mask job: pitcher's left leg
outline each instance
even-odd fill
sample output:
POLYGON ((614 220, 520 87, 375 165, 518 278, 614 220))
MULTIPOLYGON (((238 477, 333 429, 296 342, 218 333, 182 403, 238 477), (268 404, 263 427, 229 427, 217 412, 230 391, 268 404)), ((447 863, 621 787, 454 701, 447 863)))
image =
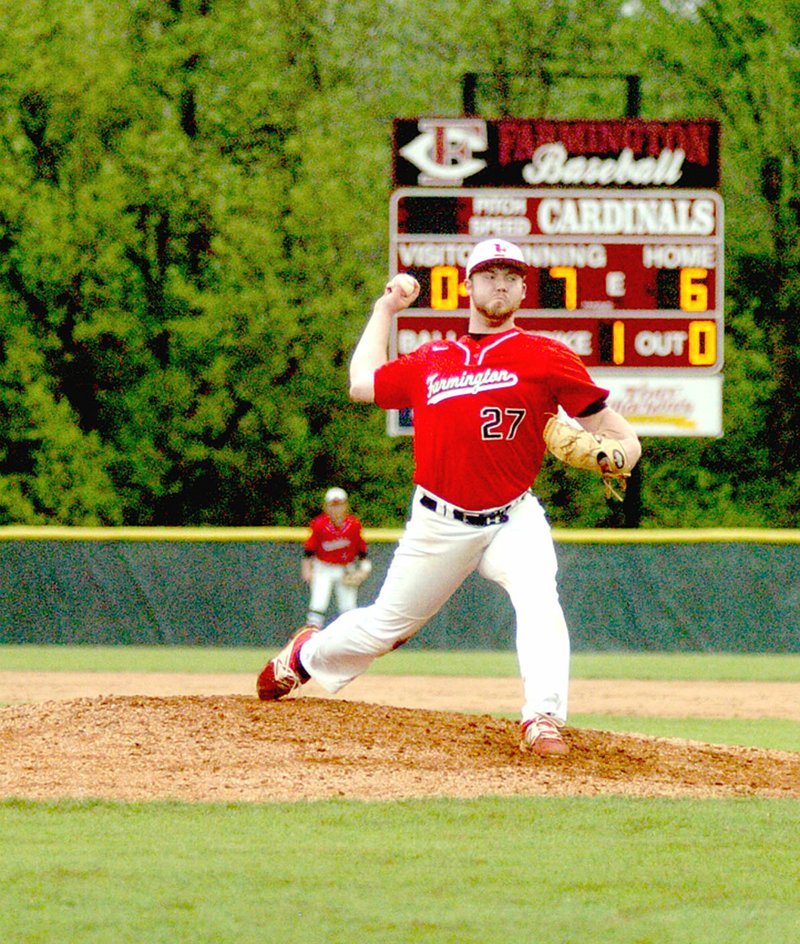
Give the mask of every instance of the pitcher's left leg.
POLYGON ((330 692, 336 692, 367 669, 374 659, 389 652, 409 639, 439 610, 477 565, 488 539, 484 530, 442 517, 415 502, 411 518, 394 554, 385 579, 377 598, 373 605, 355 609, 341 615, 305 645, 302 654, 303 665, 316 682, 330 692))
POLYGON ((531 495, 511 511, 508 522, 499 529, 496 536, 484 554, 478 570, 483 576, 499 584, 508 592, 516 614, 516 646, 524 690, 523 721, 545 713, 560 722, 567 721, 570 647, 568 630, 559 599, 556 582, 557 561, 548 523, 539 502, 531 495))

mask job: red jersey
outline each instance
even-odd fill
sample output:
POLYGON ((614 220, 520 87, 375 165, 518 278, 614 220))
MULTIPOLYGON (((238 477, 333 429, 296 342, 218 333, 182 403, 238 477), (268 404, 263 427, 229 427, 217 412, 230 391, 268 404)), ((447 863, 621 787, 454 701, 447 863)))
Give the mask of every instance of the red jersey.
POLYGON ((414 424, 415 483, 449 503, 468 510, 491 509, 505 505, 531 487, 541 466, 545 449, 542 433, 548 418, 561 406, 573 417, 609 393, 594 383, 578 356, 561 342, 514 328, 499 334, 428 342, 410 354, 384 364, 375 373, 375 402, 384 409, 413 408, 414 424))
POLYGON ((336 525, 327 513, 322 513, 310 522, 311 533, 304 545, 305 550, 315 555, 320 560, 326 563, 346 565, 350 563, 359 555, 364 556, 367 552, 367 547, 362 534, 362 524, 354 515, 347 515, 340 526, 336 525))

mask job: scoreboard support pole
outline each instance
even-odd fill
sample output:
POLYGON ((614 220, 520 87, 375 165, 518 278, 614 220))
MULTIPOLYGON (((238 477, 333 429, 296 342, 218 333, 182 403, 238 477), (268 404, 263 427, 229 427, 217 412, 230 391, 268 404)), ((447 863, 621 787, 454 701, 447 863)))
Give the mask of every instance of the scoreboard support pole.
MULTIPOLYGON (((625 116, 629 118, 636 118, 640 116, 642 104, 641 77, 637 74, 626 74, 614 73, 609 76, 591 75, 561 70, 557 72, 548 71, 545 72, 549 79, 561 77, 581 78, 591 82, 598 78, 607 77, 624 80, 626 88, 625 101, 625 116)), ((477 88, 479 75, 491 75, 488 73, 467 72, 462 74, 461 86, 462 96, 462 112, 464 117, 473 117, 478 115, 477 106, 477 88)))
POLYGON ((642 479, 641 465, 637 464, 633 469, 627 482, 627 486, 622 505, 624 523, 626 528, 637 528, 641 525, 642 509, 641 491, 642 479))

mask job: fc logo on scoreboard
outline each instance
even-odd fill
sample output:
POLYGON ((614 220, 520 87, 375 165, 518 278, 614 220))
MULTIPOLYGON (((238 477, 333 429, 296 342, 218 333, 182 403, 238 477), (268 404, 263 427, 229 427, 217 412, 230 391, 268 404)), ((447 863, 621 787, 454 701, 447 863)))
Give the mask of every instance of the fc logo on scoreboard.
POLYGON ((483 170, 487 165, 486 160, 474 158, 474 153, 486 151, 488 144, 486 123, 480 120, 460 119, 421 119, 418 123, 420 134, 398 150, 398 154, 421 171, 418 180, 419 185, 438 185, 461 186, 465 179, 483 170))

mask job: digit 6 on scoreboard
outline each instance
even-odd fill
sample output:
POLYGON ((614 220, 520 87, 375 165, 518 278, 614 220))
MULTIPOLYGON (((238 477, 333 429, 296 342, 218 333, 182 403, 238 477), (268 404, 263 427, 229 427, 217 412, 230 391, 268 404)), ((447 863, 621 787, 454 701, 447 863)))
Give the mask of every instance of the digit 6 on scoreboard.
POLYGON ((691 268, 680 269, 679 280, 679 304, 681 310, 696 312, 708 310, 708 286, 705 281, 708 276, 708 270, 704 268, 691 268))

